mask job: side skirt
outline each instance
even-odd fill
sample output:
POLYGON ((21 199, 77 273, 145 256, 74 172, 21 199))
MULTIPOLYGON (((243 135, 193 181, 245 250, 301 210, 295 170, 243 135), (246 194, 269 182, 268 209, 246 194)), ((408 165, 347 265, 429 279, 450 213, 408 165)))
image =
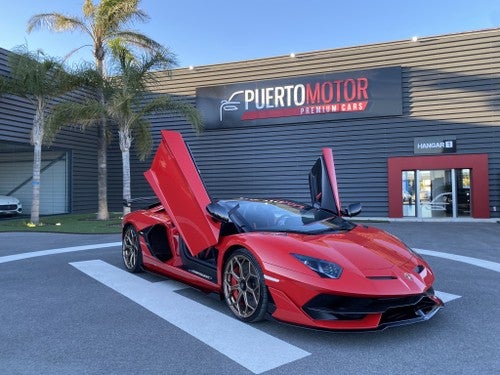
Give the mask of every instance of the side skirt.
POLYGON ((182 259, 183 265, 181 268, 188 272, 189 272, 205 279, 215 284, 218 283, 216 262, 218 254, 217 250, 214 248, 210 248, 202 252, 201 254, 205 255, 205 259, 201 259, 198 257, 193 257, 190 253, 184 241, 180 238, 179 244, 180 254, 182 259))

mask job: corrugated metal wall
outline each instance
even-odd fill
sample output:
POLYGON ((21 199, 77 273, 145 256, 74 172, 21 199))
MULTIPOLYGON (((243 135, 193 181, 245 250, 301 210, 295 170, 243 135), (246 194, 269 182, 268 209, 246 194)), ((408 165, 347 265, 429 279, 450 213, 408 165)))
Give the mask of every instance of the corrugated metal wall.
MULTIPOLYGON (((490 173, 490 206, 500 206, 500 29, 418 39, 418 42, 404 41, 307 53, 298 53, 294 59, 287 56, 175 70, 171 78, 163 75, 161 85, 152 89, 156 93, 168 93, 186 98, 195 104, 195 88, 287 77, 400 65, 402 69, 403 95, 403 116, 243 128, 207 131, 197 137, 186 123, 178 117, 165 115, 152 118, 154 136, 157 142, 160 129, 177 129, 183 132, 192 150, 210 193, 214 198, 227 198, 240 196, 263 197, 282 197, 308 201, 307 172, 323 147, 331 147, 334 152, 342 203, 363 202, 363 216, 388 217, 387 157, 413 155, 413 141, 414 137, 439 136, 457 136, 457 154, 488 153, 490 173)), ((150 163, 133 163, 133 196, 152 194, 141 175, 150 163)))
MULTIPOLYGON (((83 133, 78 130, 67 129, 60 132, 51 148, 71 151, 71 164, 72 184, 70 188, 71 212, 92 212, 97 210, 97 185, 96 180, 97 176, 96 141, 96 132, 92 130, 83 133)), ((33 106, 28 102, 17 97, 3 95, 0 99, 0 143, 4 141, 22 145, 29 145, 34 112, 33 106)), ((8 74, 8 51, 0 48, 0 74, 8 74)), ((69 96, 75 100, 82 97, 82 92, 69 96)))

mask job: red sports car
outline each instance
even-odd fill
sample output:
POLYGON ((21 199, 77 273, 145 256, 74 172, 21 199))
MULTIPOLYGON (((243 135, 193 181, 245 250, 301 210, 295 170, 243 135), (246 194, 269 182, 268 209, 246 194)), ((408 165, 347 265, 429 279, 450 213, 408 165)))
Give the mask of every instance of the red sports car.
POLYGON ((147 209, 134 211, 124 217, 122 254, 125 266, 131 273, 146 269, 179 280, 204 291, 218 293, 238 319, 251 323, 269 317, 288 323, 328 330, 371 330, 428 320, 444 305, 433 293, 434 275, 426 262, 398 239, 380 230, 348 221, 343 217, 356 215, 361 209, 361 204, 352 204, 345 208, 340 207, 332 151, 326 148, 310 170, 309 181, 312 202, 307 204, 281 199, 238 199, 211 201, 187 146, 178 132, 162 131, 162 140, 151 167, 144 175, 160 201, 147 209))

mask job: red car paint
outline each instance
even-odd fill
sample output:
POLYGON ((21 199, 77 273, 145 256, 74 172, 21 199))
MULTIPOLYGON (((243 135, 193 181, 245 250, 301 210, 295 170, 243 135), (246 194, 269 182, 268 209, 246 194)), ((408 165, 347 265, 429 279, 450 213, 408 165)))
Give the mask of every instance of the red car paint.
MULTIPOLYGON (((187 147, 179 133, 162 130, 162 141, 151 167, 145 174, 161 203, 151 208, 132 212, 123 219, 124 232, 132 226, 138 232, 143 268, 174 278, 207 292, 223 293, 223 271, 226 263, 236 249, 246 249, 256 261, 262 272, 269 299, 269 314, 277 320, 315 328, 339 330, 372 330, 430 319, 443 304, 432 292, 434 277, 429 265, 396 238, 380 230, 362 225, 349 224, 349 229, 325 234, 313 234, 275 231, 237 231, 223 235, 221 222, 206 210, 211 201, 187 147), (338 265, 343 269, 340 278, 325 278, 299 261, 292 253, 338 265), (213 259, 214 278, 210 278, 195 267, 203 252, 211 249, 216 255, 213 259), (190 266, 185 258, 191 256, 195 266, 190 266), (356 303, 362 303, 361 312, 357 313, 356 303), (398 318, 400 312, 405 316, 402 320, 398 318)), ((339 202, 332 152, 326 148, 323 152, 322 165, 330 187, 337 214, 342 212, 339 202)), ((265 199, 262 204, 277 204, 297 211, 306 206, 293 202, 265 199)))

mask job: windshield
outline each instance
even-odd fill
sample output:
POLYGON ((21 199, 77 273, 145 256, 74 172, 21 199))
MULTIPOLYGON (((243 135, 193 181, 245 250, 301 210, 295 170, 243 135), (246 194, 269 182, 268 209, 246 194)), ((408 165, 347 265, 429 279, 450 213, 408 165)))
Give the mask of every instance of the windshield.
POLYGON ((248 200, 226 201, 225 203, 232 207, 231 212, 231 218, 234 223, 242 227, 243 230, 247 232, 259 231, 282 232, 290 232, 308 234, 312 234, 329 233, 341 231, 349 231, 356 226, 331 212, 304 204, 286 200, 248 200))

